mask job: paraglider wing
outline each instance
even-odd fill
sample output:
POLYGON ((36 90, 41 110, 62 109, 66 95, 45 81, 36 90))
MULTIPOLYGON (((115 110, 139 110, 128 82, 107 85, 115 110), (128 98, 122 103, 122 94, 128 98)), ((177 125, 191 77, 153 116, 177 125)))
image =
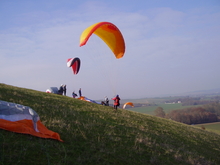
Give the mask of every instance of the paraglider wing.
POLYGON ((17 104, 0 100, 0 129, 2 129, 18 133, 28 134, 39 137, 44 138, 48 138, 57 140, 62 141, 59 134, 48 129, 43 125, 38 114, 32 109, 30 107, 17 104))
POLYGON ((125 50, 125 44, 124 39, 119 29, 113 24, 109 22, 100 22, 90 26, 83 31, 80 37, 80 46, 81 46, 85 45, 90 37, 93 33, 100 37, 108 46, 112 51, 117 59, 121 58, 124 56, 125 50))
POLYGON ((125 109, 126 106, 129 105, 133 107, 134 107, 133 103, 132 102, 128 102, 123 105, 123 109, 125 109))
POLYGON ((100 104, 102 103, 99 103, 86 97, 82 96, 77 99, 81 100, 93 103, 100 104))
POLYGON ((67 67, 72 67, 73 73, 74 74, 78 74, 80 67, 81 63, 80 59, 76 57, 77 58, 69 58, 67 61, 67 67))
POLYGON ((51 93, 58 94, 58 88, 56 87, 51 87, 45 91, 47 92, 45 93, 51 93))

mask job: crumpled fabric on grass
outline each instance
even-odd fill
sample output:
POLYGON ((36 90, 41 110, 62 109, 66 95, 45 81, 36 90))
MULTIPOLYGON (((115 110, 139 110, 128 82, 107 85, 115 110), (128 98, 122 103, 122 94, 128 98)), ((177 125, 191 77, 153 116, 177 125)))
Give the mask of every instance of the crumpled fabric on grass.
POLYGON ((48 138, 58 140, 62 142, 64 141, 61 139, 59 134, 48 129, 43 125, 38 114, 32 109, 30 107, 22 105, 4 101, 0 100, 0 129, 8 130, 8 131, 36 136, 42 138, 48 138))

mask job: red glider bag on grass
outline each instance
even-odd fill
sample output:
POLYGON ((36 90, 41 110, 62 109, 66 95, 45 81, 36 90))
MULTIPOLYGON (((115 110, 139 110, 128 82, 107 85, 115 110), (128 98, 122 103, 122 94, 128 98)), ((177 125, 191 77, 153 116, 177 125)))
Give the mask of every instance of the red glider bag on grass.
POLYGON ((39 115, 32 109, 29 107, 18 104, 8 102, 0 100, 0 129, 2 129, 14 132, 19 133, 27 134, 43 138, 48 138, 58 140, 63 142, 64 141, 60 139, 60 135, 59 134, 48 129, 41 123, 39 115))

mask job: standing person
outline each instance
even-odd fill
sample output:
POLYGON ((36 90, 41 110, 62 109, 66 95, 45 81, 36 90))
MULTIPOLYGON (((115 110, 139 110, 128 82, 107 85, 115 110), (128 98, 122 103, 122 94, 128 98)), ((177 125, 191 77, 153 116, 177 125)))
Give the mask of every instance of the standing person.
POLYGON ((63 85, 62 83, 58 91, 58 94, 62 95, 63 93, 63 85))
POLYGON ((120 99, 119 95, 116 95, 116 97, 111 99, 114 100, 114 109, 116 109, 116 111, 118 106, 119 108, 120 104, 120 99))
POLYGON ((66 95, 66 85, 64 85, 63 88, 63 95, 67 96, 66 95))
POLYGON ((108 106, 109 106, 109 100, 107 96, 106 96, 104 100, 105 101, 105 105, 108 106))
POLYGON ((80 87, 79 92, 79 97, 81 97, 82 96, 81 89, 80 87))

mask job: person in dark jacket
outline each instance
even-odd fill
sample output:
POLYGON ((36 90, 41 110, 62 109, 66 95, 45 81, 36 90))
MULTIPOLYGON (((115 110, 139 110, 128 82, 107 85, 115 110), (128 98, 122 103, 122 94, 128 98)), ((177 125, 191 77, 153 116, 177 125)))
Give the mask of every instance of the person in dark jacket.
POLYGON ((79 97, 81 97, 82 96, 81 87, 79 90, 79 97))
POLYGON ((114 102, 113 106, 116 111, 118 106, 119 108, 120 104, 120 99, 119 95, 116 95, 116 97, 111 99, 115 101, 114 102))
POLYGON ((58 91, 58 94, 62 95, 63 93, 63 85, 62 83, 58 91))
POLYGON ((66 89, 67 91, 66 86, 67 85, 63 85, 63 95, 67 96, 66 95, 66 89))
POLYGON ((108 106, 109 106, 109 100, 107 96, 105 98, 105 105, 108 106))
POLYGON ((109 100, 107 96, 104 98, 104 101, 101 101, 101 104, 107 106, 109 106, 109 100))

